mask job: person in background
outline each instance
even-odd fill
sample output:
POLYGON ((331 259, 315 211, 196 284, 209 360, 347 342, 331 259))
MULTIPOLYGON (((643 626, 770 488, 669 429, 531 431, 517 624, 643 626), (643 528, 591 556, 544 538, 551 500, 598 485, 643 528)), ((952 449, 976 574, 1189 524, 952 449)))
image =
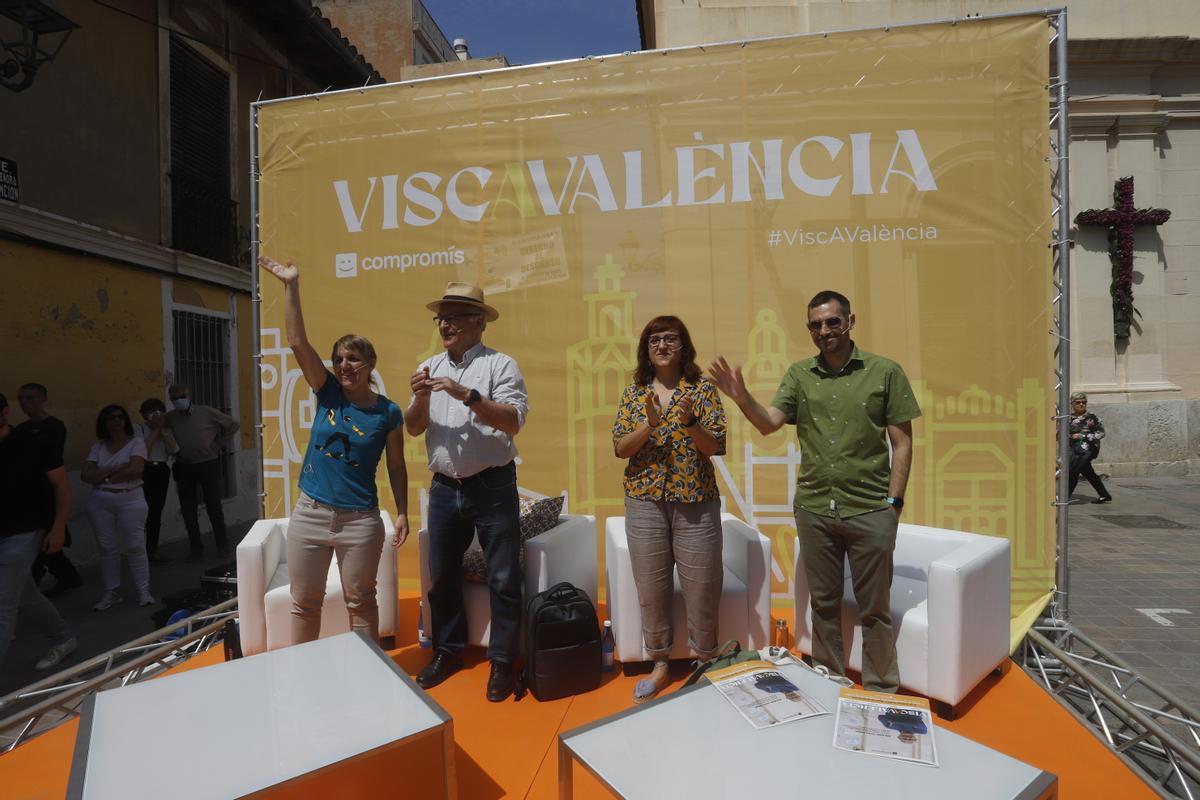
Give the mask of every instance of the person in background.
POLYGON ((628 460, 624 481, 627 534, 631 564, 641 606, 643 642, 654 663, 651 675, 635 684, 634 703, 645 703, 668 684, 668 658, 673 645, 673 616, 674 574, 677 569, 685 605, 690 646, 700 660, 709 660, 718 649, 718 608, 723 586, 722 533, 719 492, 711 457, 725 453, 726 417, 716 386, 704 377, 695 362, 695 349, 685 324, 675 316, 658 316, 645 325, 639 340, 634 380, 622 393, 613 430, 614 454, 628 460))
MULTIPOLYGON (((381 557, 395 558, 391 550, 383 557, 383 545, 387 534, 380 513, 375 478, 378 466, 385 452, 389 481, 398 513, 392 543, 397 549, 409 537, 403 415, 398 405, 375 390, 373 373, 377 360, 374 346, 362 336, 346 334, 334 342, 331 354, 332 374, 307 339, 301 306, 298 268, 290 260, 286 265, 261 255, 258 266, 283 282, 285 327, 289 344, 308 384, 317 396, 317 407, 299 482, 301 493, 288 523, 287 558, 293 603, 291 632, 293 644, 318 639, 329 561, 335 552, 351 628, 379 641, 377 575, 381 557)), ((385 600, 395 604, 395 596, 385 600)))
POLYGON ((220 458, 221 452, 239 429, 239 422, 211 406, 192 404, 189 387, 179 384, 169 387, 169 397, 174 408, 166 414, 165 426, 172 434, 178 446, 178 453, 174 469, 177 491, 190 545, 188 562, 202 558, 203 548, 198 519, 198 490, 203 493, 204 502, 211 525, 218 555, 225 555, 228 551, 228 539, 223 512, 223 477, 220 458))
POLYGON ((41 437, 17 433, 9 423, 10 409, 6 395, 0 394, 0 669, 16 629, 18 609, 51 640, 51 646, 35 666, 38 671, 50 670, 78 647, 70 628, 52 604, 38 589, 30 573, 30 567, 39 552, 54 553, 62 547, 70 504, 69 482, 58 452, 41 437), (53 511, 45 509, 46 485, 51 489, 53 511), (53 520, 45 527, 47 516, 53 520))
POLYGON ((1082 392, 1075 392, 1070 395, 1071 411, 1069 434, 1070 432, 1071 458, 1069 468, 1069 497, 1073 493, 1081 476, 1085 478, 1096 492, 1098 496, 1092 503, 1099 504, 1112 502, 1113 498, 1093 468, 1092 463, 1099 454, 1101 441, 1105 435, 1105 429, 1099 418, 1088 410, 1088 396, 1082 392))
POLYGON ((159 398, 148 398, 142 402, 139 411, 143 421, 137 427, 137 432, 143 439, 148 453, 143 475, 143 490, 148 508, 145 529, 147 558, 152 563, 165 563, 170 560, 158 554, 157 550, 161 527, 161 520, 170 482, 169 458, 179 451, 171 431, 165 427, 166 406, 159 398))
MULTIPOLYGON (((47 412, 45 407, 48 399, 48 392, 43 384, 31 382, 21 386, 17 393, 18 402, 28 419, 17 426, 16 431, 41 436, 57 455, 58 461, 63 462, 67 432, 65 424, 47 412)), ((40 553, 35 560, 32 570, 35 582, 39 582, 47 571, 55 578, 55 584, 44 593, 49 597, 56 597, 82 585, 82 577, 63 548, 52 553, 40 553)), ((64 548, 69 547, 72 542, 69 526, 64 528, 65 532, 64 548)), ((52 508, 52 502, 48 502, 45 507, 52 508)), ((45 526, 51 524, 48 518, 45 526)))
POLYGON ((123 600, 119 591, 121 576, 121 556, 125 557, 136 588, 138 605, 147 606, 157 602, 150 592, 148 563, 145 545, 145 527, 147 504, 142 488, 142 475, 146 458, 144 438, 135 434, 129 415, 121 406, 113 404, 102 408, 96 420, 96 441, 87 457, 81 475, 82 480, 95 488, 87 500, 87 510, 98 545, 104 593, 93 608, 97 611, 105 611, 123 600))

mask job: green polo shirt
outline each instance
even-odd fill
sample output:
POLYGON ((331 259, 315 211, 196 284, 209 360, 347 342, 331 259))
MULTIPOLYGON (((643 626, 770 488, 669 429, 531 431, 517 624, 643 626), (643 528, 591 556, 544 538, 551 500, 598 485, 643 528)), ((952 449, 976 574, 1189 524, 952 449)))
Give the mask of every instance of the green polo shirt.
POLYGON ((782 380, 772 405, 786 415, 788 424, 795 424, 802 454, 794 506, 822 516, 843 518, 886 508, 890 471, 886 427, 919 418, 921 411, 903 369, 893 361, 860 350, 855 346, 849 359, 840 372, 831 372, 818 355, 792 364, 782 380))

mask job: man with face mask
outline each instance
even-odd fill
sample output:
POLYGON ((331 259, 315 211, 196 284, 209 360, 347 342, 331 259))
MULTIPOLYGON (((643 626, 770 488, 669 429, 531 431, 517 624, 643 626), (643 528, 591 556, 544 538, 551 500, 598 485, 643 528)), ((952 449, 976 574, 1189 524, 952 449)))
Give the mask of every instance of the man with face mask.
POLYGON ((190 545, 189 562, 201 558, 203 550, 198 521, 198 488, 202 493, 213 532, 218 554, 223 555, 228 552, 228 542, 222 507, 222 474, 219 457, 222 450, 239 429, 239 422, 211 406, 191 404, 189 387, 176 384, 168 389, 173 409, 167 413, 164 425, 172 432, 179 449, 174 471, 178 495, 190 545))

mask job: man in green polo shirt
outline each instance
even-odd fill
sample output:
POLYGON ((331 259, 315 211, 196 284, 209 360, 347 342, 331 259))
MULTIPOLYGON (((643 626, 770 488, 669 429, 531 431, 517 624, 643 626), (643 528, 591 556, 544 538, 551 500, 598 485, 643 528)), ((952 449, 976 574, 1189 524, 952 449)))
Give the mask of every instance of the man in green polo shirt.
POLYGON ((893 556, 898 523, 911 464, 913 420, 921 413, 906 375, 896 362, 859 350, 850 337, 856 321, 846 297, 834 291, 822 291, 808 305, 808 329, 819 354, 790 365, 769 408, 765 408, 750 396, 739 368, 733 368, 721 357, 709 369, 719 388, 734 401, 757 430, 768 435, 786 424, 795 424, 802 457, 793 506, 804 565, 811 591, 813 660, 839 677, 845 674, 841 616, 844 559, 848 558, 863 629, 863 686, 871 691, 894 692, 900 688, 890 606, 893 556))

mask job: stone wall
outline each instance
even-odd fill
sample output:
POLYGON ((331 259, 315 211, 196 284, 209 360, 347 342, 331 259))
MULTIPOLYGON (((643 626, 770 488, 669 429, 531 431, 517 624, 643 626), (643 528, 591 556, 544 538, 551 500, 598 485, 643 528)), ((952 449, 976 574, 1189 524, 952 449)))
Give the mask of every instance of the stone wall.
POLYGON ((1106 434, 1099 456, 1094 465, 1097 472, 1106 473, 1114 477, 1169 476, 1200 475, 1200 400, 1162 399, 1163 400, 1122 403, 1090 403, 1090 410, 1099 416, 1104 425, 1106 434))

